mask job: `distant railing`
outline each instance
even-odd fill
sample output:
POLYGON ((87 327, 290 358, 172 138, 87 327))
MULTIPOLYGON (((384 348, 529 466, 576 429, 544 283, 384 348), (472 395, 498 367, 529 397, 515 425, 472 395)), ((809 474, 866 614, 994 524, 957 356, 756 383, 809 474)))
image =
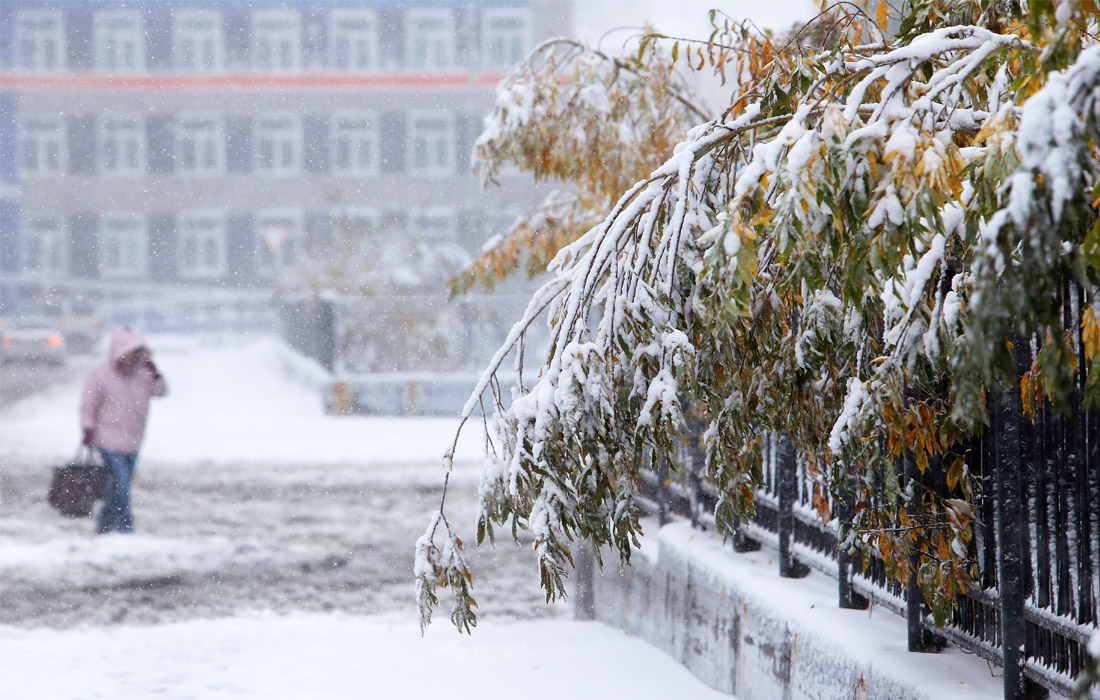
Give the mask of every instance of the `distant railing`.
POLYGON ((411 372, 480 372, 503 342, 516 319, 520 318, 528 302, 527 295, 471 295, 450 300, 444 295, 367 296, 361 297, 338 296, 284 303, 280 311, 284 337, 292 347, 319 361, 331 371, 344 376, 411 372))
MULTIPOLYGON (((1083 409, 1087 372, 1081 372, 1067 412, 1060 413, 1043 404, 1034 415, 1024 414, 1019 385, 1007 387, 991 404, 991 425, 963 449, 967 465, 977 481, 975 537, 968 554, 978 564, 978 585, 959 596, 947 624, 940 628, 934 623, 914 574, 908 587, 887 579, 883 563, 874 557, 864 572, 861 559, 837 549, 853 516, 850 504, 830 499, 827 523, 813 506, 813 479, 785 437, 770 435, 764 439, 764 479, 755 496, 755 517, 739 523, 732 542, 734 551, 752 550, 764 540, 779 549, 779 575, 798 578, 811 567, 837 579, 839 607, 866 607, 869 599, 907 618, 910 651, 933 651, 947 641, 1002 666, 1006 700, 1045 698, 1048 690, 1070 696, 1085 661, 1086 645, 1097 628, 1100 575, 1100 411, 1083 409)), ((674 476, 661 468, 642 471, 642 506, 662 521, 678 514, 700 527, 713 527, 717 492, 701 475, 702 456, 694 446, 685 449, 674 476)), ((943 472, 934 465, 921 474, 908 459, 898 469, 903 485, 912 479, 945 497, 949 492, 943 472)), ((1078 293, 1076 303, 1068 304, 1064 327, 1077 330, 1078 367, 1085 367, 1080 317, 1083 301, 1078 293)), ((1017 356, 1021 371, 1032 364, 1029 350, 1017 356)))

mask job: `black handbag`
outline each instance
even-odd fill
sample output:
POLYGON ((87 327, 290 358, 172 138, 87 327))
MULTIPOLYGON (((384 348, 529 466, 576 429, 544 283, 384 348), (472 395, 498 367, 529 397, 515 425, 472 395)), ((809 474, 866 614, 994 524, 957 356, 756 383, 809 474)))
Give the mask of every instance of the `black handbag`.
POLYGON ((99 458, 91 447, 82 447, 70 462, 64 465, 55 467, 48 494, 48 503, 64 515, 71 517, 87 517, 91 512, 96 501, 105 494, 110 476, 110 470, 99 458))

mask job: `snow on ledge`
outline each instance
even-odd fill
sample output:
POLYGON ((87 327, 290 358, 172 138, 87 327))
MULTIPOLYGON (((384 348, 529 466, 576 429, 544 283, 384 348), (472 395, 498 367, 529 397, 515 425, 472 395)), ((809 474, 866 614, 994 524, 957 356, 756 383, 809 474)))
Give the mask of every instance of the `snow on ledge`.
POLYGON ((836 580, 815 571, 803 579, 784 579, 778 575, 778 553, 767 545, 757 552, 736 553, 714 533, 693 529, 688 522, 675 522, 651 533, 650 550, 620 576, 609 570, 593 582, 596 618, 643 637, 679 660, 705 682, 747 700, 769 697, 785 692, 812 700, 842 697, 887 696, 905 700, 1000 700, 1003 696, 1001 670, 952 646, 937 654, 909 653, 905 620, 878 605, 866 611, 839 609, 836 580))

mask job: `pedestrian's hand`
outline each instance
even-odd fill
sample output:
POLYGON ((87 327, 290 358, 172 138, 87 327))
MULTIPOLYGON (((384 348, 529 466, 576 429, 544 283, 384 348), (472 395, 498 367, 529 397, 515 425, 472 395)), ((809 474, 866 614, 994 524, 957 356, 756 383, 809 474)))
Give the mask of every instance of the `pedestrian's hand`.
POLYGON ((92 442, 94 435, 94 430, 90 428, 84 428, 83 431, 82 446, 90 446, 92 442))

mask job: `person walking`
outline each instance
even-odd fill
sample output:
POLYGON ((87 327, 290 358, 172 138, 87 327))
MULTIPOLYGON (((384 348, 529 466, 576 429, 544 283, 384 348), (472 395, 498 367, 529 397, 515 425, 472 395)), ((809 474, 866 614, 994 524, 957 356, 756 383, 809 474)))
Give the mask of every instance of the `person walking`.
POLYGON ((96 533, 120 532, 129 533, 134 530, 130 499, 130 491, 139 450, 143 440, 151 397, 161 397, 167 395, 167 384, 156 366, 141 334, 127 326, 113 330, 108 359, 93 368, 86 381, 80 407, 80 420, 83 433, 83 444, 98 449, 109 469, 111 478, 96 525, 96 533))

